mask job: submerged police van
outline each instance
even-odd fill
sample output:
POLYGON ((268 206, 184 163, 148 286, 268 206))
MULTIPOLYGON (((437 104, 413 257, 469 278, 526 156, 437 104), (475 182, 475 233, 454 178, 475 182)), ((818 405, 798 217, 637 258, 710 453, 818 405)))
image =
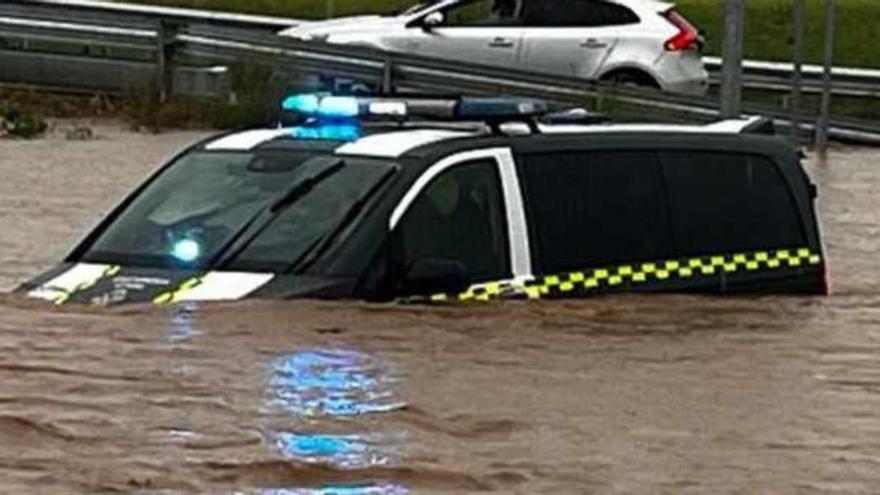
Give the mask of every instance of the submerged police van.
POLYGON ((59 304, 171 303, 266 298, 351 298, 367 300, 470 301, 580 297, 617 292, 773 293, 817 294, 827 292, 825 264, 814 207, 815 189, 801 167, 799 153, 775 137, 763 134, 758 120, 736 120, 700 127, 595 123, 584 113, 548 114, 546 104, 535 100, 489 98, 403 99, 297 95, 284 101, 284 108, 301 116, 297 125, 235 132, 205 140, 180 154, 113 210, 58 267, 19 288, 20 293, 59 304))

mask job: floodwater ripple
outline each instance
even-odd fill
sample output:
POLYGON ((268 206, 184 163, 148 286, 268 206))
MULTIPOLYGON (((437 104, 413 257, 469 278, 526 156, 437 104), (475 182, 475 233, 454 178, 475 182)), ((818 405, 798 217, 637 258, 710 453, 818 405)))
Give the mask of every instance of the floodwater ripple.
MULTIPOLYGON (((472 308, 441 308, 351 303, 257 301, 173 308, 59 309, 0 294, 0 493, 214 493, 280 495, 394 495, 430 493, 873 494, 880 485, 880 293, 876 254, 880 248, 880 169, 876 150, 838 149, 827 164, 810 163, 809 171, 820 187, 820 205, 835 293, 828 298, 762 297, 620 296, 579 301, 511 302, 472 308)), ((73 240, 156 164, 199 133, 140 135, 98 125, 99 141, 71 143, 52 137, 36 142, 0 142, 0 216, 4 235, 0 258, 0 285, 8 289, 59 259, 73 240)))

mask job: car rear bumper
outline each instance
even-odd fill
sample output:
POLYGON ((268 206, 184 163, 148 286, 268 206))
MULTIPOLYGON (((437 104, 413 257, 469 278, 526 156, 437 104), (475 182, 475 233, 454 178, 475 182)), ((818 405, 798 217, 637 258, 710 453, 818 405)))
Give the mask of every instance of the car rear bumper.
POLYGON ((709 86, 708 73, 705 77, 701 77, 689 79, 684 79, 668 82, 666 84, 662 84, 664 91, 679 94, 698 96, 703 96, 707 93, 709 86))
POLYGON ((696 50, 689 50, 684 52, 667 52, 661 59, 657 66, 658 74, 658 82, 663 90, 674 93, 701 96, 705 95, 709 88, 709 75, 702 63, 701 54, 696 50))

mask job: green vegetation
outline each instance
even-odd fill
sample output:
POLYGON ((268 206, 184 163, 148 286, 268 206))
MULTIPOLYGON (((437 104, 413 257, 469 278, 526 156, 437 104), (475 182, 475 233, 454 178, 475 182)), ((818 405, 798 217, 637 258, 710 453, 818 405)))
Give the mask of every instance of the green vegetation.
POLYGON ((32 138, 42 134, 48 129, 48 125, 40 112, 30 106, 24 106, 16 103, 0 101, 0 138, 7 137, 32 138))
MULTIPOLYGON (((411 0, 162 0, 131 0, 141 3, 232 11, 299 18, 319 19, 328 16, 328 2, 332 4, 332 15, 347 15, 359 13, 385 13, 413 4, 411 0)), ((747 18, 746 35, 746 55, 750 58, 776 60, 791 60, 791 0, 747 0, 746 5, 747 18)), ((880 66, 874 42, 875 32, 880 23, 880 6, 875 1, 861 0, 838 0, 838 48, 836 52, 836 65, 868 66, 880 66)), ((719 54, 723 30, 724 0, 677 0, 678 9, 689 18, 709 33, 708 53, 719 54)), ((807 8, 806 43, 808 62, 820 63, 824 36, 824 0, 806 0, 807 8)))
POLYGON ((332 5, 328 10, 328 0, 174 0, 132 0, 136 3, 227 11, 264 15, 272 15, 286 17, 310 19, 321 19, 326 18, 329 12, 334 16, 381 13, 389 13, 416 3, 414 0, 329 0, 332 5))
MULTIPOLYGON (((750 0, 745 2, 746 16, 745 51, 748 58, 786 61, 792 58, 791 0, 750 0)), ((837 0, 837 44, 835 65, 874 67, 880 66, 874 39, 880 22, 880 6, 877 2, 861 0, 837 0)), ((708 53, 720 54, 723 35, 724 0, 677 0, 678 9, 690 19, 709 33, 708 53)), ((806 0, 806 60, 815 63, 821 63, 824 41, 825 11, 825 0, 806 0)))
POLYGON ((165 128, 198 127, 208 127, 222 129, 246 126, 264 125, 277 117, 277 103, 281 97, 281 85, 272 80, 272 69, 256 66, 241 66, 232 68, 232 88, 236 98, 232 101, 225 101, 179 96, 161 104, 157 99, 155 88, 133 96, 122 108, 122 115, 129 121, 133 128, 157 132, 165 128))

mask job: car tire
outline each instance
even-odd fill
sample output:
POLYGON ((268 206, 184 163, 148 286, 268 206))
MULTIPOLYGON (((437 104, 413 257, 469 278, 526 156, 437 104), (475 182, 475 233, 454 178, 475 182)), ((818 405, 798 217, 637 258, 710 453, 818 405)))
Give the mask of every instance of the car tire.
POLYGON ((637 87, 647 88, 660 89, 660 86, 654 78, 648 74, 644 72, 636 70, 619 70, 607 74, 601 78, 601 81, 609 83, 613 85, 637 87))

